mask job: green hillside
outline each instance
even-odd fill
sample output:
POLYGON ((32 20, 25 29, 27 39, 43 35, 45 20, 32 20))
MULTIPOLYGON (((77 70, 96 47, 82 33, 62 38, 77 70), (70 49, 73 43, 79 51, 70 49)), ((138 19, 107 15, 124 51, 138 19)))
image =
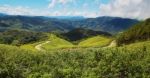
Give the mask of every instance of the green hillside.
POLYGON ((112 38, 101 36, 97 36, 81 40, 78 44, 74 45, 76 44, 73 44, 70 42, 61 38, 60 38, 53 34, 46 34, 48 35, 48 39, 43 41, 37 42, 30 44, 26 44, 21 46, 21 48, 30 50, 35 51, 37 51, 36 46, 40 45, 41 44, 42 44, 41 47, 43 50, 49 50, 64 49, 79 48, 83 48, 88 47, 86 48, 91 47, 102 47, 107 46, 111 43, 112 39, 112 38))
POLYGON ((138 49, 145 48, 149 49, 150 52, 150 46, 149 48, 150 44, 150 40, 146 41, 143 41, 134 43, 127 45, 122 46, 125 47, 127 49, 131 50, 138 49))
POLYGON ((36 43, 22 45, 21 48, 30 50, 35 51, 39 51, 36 49, 36 45, 37 46, 41 44, 42 44, 44 45, 41 45, 41 49, 46 50, 54 50, 64 48, 74 47, 75 46, 71 43, 65 40, 60 38, 53 34, 49 34, 48 32, 47 37, 48 35, 48 39, 44 40, 45 41, 35 42, 36 43), (42 43, 48 42, 46 41, 50 41, 49 42, 45 44, 42 43))
POLYGON ((6 44, 20 46, 20 45, 32 43, 40 41, 47 39, 47 35, 43 33, 39 32, 30 31, 18 30, 7 30, 9 31, 1 32, 0 33, 0 44, 6 44))
POLYGON ((110 33, 102 31, 95 31, 90 29, 82 28, 77 28, 75 29, 74 29, 66 33, 64 33, 60 34, 64 37, 61 38, 66 38, 64 39, 68 40, 72 42, 75 41, 79 41, 86 38, 93 37, 99 35, 106 36, 110 36, 108 37, 112 36, 110 33))
POLYGON ((65 48, 69 48, 70 46, 70 48, 75 46, 72 44, 72 43, 60 38, 55 35, 51 34, 50 36, 49 34, 49 41, 51 41, 47 44, 43 45, 43 49, 47 50, 58 49, 65 48))
POLYGON ((89 38, 88 38, 80 42, 79 42, 78 46, 83 47, 103 47, 109 45, 111 43, 112 39, 107 37, 101 36, 97 36, 89 38))
POLYGON ((144 42, 145 46, 145 47, 141 46, 141 44, 139 48, 130 50, 126 47, 114 48, 107 49, 95 48, 82 49, 76 50, 62 50, 56 51, 38 52, 34 52, 26 50, 22 50, 22 49, 17 47, 5 45, 0 45, 0 77, 3 78, 39 78, 37 77, 44 78, 78 78, 128 78, 149 78, 150 76, 149 68, 150 64, 149 59, 150 61, 150 43, 148 42, 144 42))
POLYGON ((123 44, 127 44, 136 42, 140 41, 149 40, 150 38, 150 19, 148 19, 132 27, 128 30, 124 32, 118 37, 117 41, 119 45, 123 44))

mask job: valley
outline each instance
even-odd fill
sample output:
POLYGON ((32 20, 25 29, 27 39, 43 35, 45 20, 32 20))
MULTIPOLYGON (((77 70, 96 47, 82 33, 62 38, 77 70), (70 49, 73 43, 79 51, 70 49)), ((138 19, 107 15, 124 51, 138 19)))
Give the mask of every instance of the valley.
POLYGON ((150 0, 0 0, 0 78, 150 78, 150 7, 150 0))
POLYGON ((69 19, 60 19, 41 17, 12 16, 3 17, 3 16, 0 21, 0 30, 2 30, 0 33, 0 78, 149 78, 150 76, 149 68, 150 64, 149 65, 150 55, 150 18, 143 21, 138 21, 114 17, 110 18, 111 17, 105 17, 81 19, 77 19, 73 20, 69 19), (122 28, 118 27, 112 27, 116 26, 116 22, 120 24, 125 23, 122 28), (130 24, 135 24, 130 26, 128 26, 125 21, 129 20, 130 24), (112 25, 104 25, 109 22, 112 25), (70 27, 70 25, 78 25, 74 27, 70 27), (93 28, 82 27, 86 25, 87 27, 90 26, 93 28), (28 28, 22 28, 24 26, 26 27, 31 26, 28 28), (103 24, 99 24, 102 22, 103 20, 103 24), (26 23, 28 25, 22 25, 26 23), (93 25, 97 25, 94 28, 93 25), (108 30, 106 30, 107 26, 108 26, 108 30))

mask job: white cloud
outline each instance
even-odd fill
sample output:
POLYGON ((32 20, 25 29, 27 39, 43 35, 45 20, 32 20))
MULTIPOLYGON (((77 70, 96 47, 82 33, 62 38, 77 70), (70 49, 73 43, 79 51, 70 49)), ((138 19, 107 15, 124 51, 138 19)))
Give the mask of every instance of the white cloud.
POLYGON ((150 7, 149 9, 150 5, 150 0, 111 0, 113 1, 108 4, 101 4, 100 7, 100 11, 99 15, 104 16, 114 16, 125 17, 132 18, 145 19, 150 17, 150 7))
POLYGON ((17 6, 15 7, 7 5, 2 5, 4 6, 0 6, 0 13, 5 13, 11 15, 22 15, 35 16, 44 16, 55 15, 55 11, 54 13, 49 12, 47 9, 39 10, 41 9, 32 9, 28 7, 17 6))
POLYGON ((64 5, 70 2, 74 2, 74 0, 51 0, 49 5, 48 8, 52 8, 57 4, 63 4, 64 5))
POLYGON ((18 6, 19 7, 14 7, 7 5, 2 5, 4 6, 0 6, 0 12, 2 13, 6 13, 12 15, 33 15, 33 11, 29 8, 28 7, 24 7, 18 6))

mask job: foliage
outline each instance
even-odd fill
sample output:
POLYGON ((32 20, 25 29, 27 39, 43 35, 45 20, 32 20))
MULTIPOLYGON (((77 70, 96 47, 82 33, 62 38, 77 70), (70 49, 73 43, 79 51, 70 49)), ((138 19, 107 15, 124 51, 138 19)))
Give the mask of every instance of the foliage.
POLYGON ((50 42, 44 45, 43 44, 43 49, 48 50, 56 49, 65 48, 69 48, 74 47, 74 45, 68 41, 65 40, 60 38, 53 34, 48 34, 49 36, 49 40, 50 42))
POLYGON ((112 39, 107 37, 101 36, 97 36, 89 38, 88 38, 80 42, 78 46, 83 47, 103 47, 109 45, 112 40, 110 40, 112 39))
POLYGON ((117 40, 117 41, 119 45, 132 43, 135 42, 146 40, 150 39, 150 19, 148 19, 132 27, 128 30, 121 34, 120 35, 117 40))
POLYGON ((132 25, 136 24, 138 21, 134 19, 121 18, 115 17, 101 17, 93 18, 77 19, 72 18, 65 20, 65 19, 45 17, 39 16, 17 16, 9 15, 5 15, 1 17, 0 18, 0 31, 3 31, 11 29, 19 29, 26 30, 37 31, 48 32, 53 31, 64 32, 69 31, 75 28, 80 28, 80 27, 94 30, 101 31, 106 31, 110 33, 116 33, 120 31, 124 30, 128 28, 132 25))
POLYGON ((0 42, 1 44, 5 44, 20 45, 30 43, 39 41, 47 38, 47 36, 45 34, 38 32, 25 31, 19 30, 8 30, 10 31, 1 32, 0 35, 0 42))
POLYGON ((106 32, 98 31, 91 30, 89 29, 81 28, 77 28, 75 29, 74 29, 66 33, 61 34, 66 40, 73 41, 77 41, 87 38, 99 35, 108 36, 112 36, 112 35, 106 32))
POLYGON ((0 45, 0 78, 149 78, 150 76, 150 50, 149 43, 145 42, 145 46, 140 45, 137 49, 128 50, 127 47, 114 48, 106 49, 96 48, 69 50, 47 51, 49 52, 36 52, 26 51, 21 49, 17 47, 2 45, 0 45))

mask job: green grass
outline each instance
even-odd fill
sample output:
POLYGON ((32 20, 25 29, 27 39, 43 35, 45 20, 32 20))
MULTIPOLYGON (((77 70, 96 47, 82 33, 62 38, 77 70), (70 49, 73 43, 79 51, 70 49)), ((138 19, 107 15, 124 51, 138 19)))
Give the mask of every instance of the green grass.
POLYGON ((35 49, 35 46, 39 44, 45 42, 43 41, 39 42, 29 44, 26 44, 19 47, 26 50, 37 51, 39 50, 35 49))
POLYGON ((52 50, 64 48, 70 48, 75 46, 71 43, 65 40, 58 37, 53 34, 47 34, 49 38, 47 40, 38 42, 35 43, 22 45, 21 48, 24 49, 34 51, 38 51, 35 49, 35 45, 36 46, 47 41, 51 41, 50 42, 42 46, 43 49, 46 50, 52 50))
POLYGON ((56 36, 52 34, 49 35, 49 41, 51 41, 47 44, 43 45, 43 49, 48 50, 52 50, 53 49, 54 50, 55 49, 68 48, 74 47, 74 45, 68 41, 67 41, 56 36))
MULTIPOLYGON (((140 49, 142 47, 143 48, 144 47, 150 47, 150 40, 148 41, 143 41, 134 43, 127 45, 121 46, 124 47, 130 50, 136 49, 140 49)), ((150 49, 150 48, 147 48, 149 49, 150 49)))
POLYGON ((78 46, 81 47, 103 47, 109 45, 112 40, 112 39, 107 37, 101 36, 94 36, 96 37, 89 38, 80 42, 78 46))
POLYGON ((45 50, 54 50, 61 49, 76 48, 91 47, 103 47, 109 45, 112 40, 111 38, 100 36, 96 36, 91 38, 85 39, 87 40, 82 40, 79 44, 75 45, 68 41, 60 38, 53 34, 47 34, 49 38, 47 40, 38 42, 35 43, 22 45, 21 48, 24 49, 35 51, 38 51, 35 49, 35 45, 36 46, 47 41, 51 41, 48 43, 43 45, 42 48, 45 50))

